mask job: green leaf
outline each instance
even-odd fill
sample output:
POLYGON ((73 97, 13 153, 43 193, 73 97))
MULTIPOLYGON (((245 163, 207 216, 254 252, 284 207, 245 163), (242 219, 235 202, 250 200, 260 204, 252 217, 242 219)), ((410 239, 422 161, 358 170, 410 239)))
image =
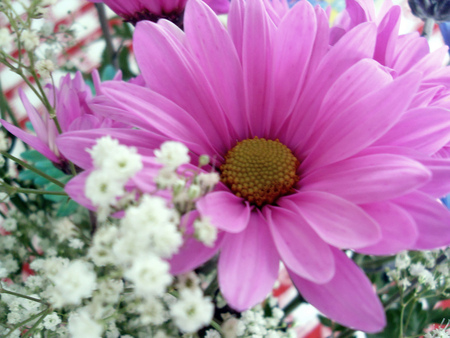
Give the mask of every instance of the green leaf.
POLYGON ((79 206, 76 202, 68 198, 66 198, 66 200, 62 202, 57 211, 56 217, 65 217, 70 215, 76 212, 79 206))
POLYGON ((37 151, 35 150, 28 150, 23 152, 19 155, 25 160, 31 162, 48 161, 49 161, 46 157, 37 151))
MULTIPOLYGON (((45 199, 56 202, 58 202, 62 201, 67 198, 66 196, 56 195, 43 195, 45 199)), ((60 192, 65 191, 61 187, 53 183, 49 183, 45 188, 46 191, 55 191, 60 192)))

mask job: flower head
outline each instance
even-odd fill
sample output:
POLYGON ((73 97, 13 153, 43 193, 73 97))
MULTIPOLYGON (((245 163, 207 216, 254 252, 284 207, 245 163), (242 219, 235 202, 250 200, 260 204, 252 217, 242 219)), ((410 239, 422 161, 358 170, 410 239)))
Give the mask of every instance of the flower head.
MULTIPOLYGON (((139 23, 135 31, 134 44, 137 59, 147 88, 115 81, 104 85, 104 94, 126 111, 113 117, 140 129, 121 133, 111 129, 101 131, 135 146, 140 154, 149 154, 143 169, 147 179, 154 179, 157 173, 153 151, 168 139, 184 143, 190 149, 193 162, 206 153, 212 161, 205 171, 217 170, 221 181, 212 192, 197 200, 197 210, 184 215, 187 228, 184 246, 170 260, 172 274, 184 273, 204 263, 219 252, 218 275, 221 291, 231 307, 242 312, 263 300, 271 290, 278 274, 280 260, 286 265, 293 281, 303 297, 329 317, 345 325, 369 332, 380 331, 385 325, 384 310, 367 277, 342 250, 352 249, 362 253, 385 255, 412 249, 430 249, 450 244, 450 212, 436 200, 450 191, 449 160, 435 156, 450 140, 448 113, 434 97, 438 91, 426 82, 430 77, 416 71, 422 64, 415 58, 411 67, 391 68, 392 63, 378 61, 377 39, 381 39, 376 23, 367 20, 342 31, 338 39, 330 29, 325 11, 302 0, 290 10, 276 12, 263 0, 235 0, 231 4, 227 31, 208 7, 199 0, 188 1, 184 21, 185 35, 164 21, 139 23), (217 239, 211 248, 194 238, 194 223, 199 217, 208 219, 218 230, 217 239)), ((75 138, 83 149, 94 142, 91 135, 82 131, 62 135, 59 143, 64 154, 86 169, 93 167, 82 151, 72 152, 68 146, 75 138)), ((78 186, 84 186, 85 175, 79 175, 66 185, 66 191, 81 202, 78 186)), ((436 67, 432 74, 435 85, 445 83, 438 77, 448 71, 436 67)), ((138 188, 145 189, 146 185, 139 178, 134 181, 138 188)))

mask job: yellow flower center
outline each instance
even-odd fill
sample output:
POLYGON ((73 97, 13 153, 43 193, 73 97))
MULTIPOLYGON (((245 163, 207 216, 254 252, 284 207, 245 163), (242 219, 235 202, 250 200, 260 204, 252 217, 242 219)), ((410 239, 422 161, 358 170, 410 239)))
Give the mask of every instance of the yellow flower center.
POLYGON ((271 204, 281 196, 285 195, 292 191, 294 186, 298 181, 297 169, 300 163, 288 148, 278 140, 268 140, 256 137, 253 139, 247 139, 240 142, 225 155, 225 162, 220 166, 221 176, 221 181, 229 187, 236 196, 244 198, 252 204, 260 207, 266 204, 271 204))

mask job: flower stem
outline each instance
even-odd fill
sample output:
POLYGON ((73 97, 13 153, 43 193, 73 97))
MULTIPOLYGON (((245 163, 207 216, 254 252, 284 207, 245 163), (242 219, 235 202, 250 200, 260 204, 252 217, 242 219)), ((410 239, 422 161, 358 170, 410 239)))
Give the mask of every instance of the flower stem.
POLYGON ((221 326, 213 319, 210 324, 216 331, 218 331, 221 336, 223 336, 223 334, 221 330, 221 326))
POLYGON ((23 161, 6 152, 2 151, 0 153, 4 156, 26 168, 45 178, 51 182, 62 188, 64 188, 65 185, 61 182, 48 175, 31 165, 30 165, 23 161))
POLYGON ((424 28, 423 26, 422 37, 423 35, 428 41, 432 34, 435 22, 435 20, 431 18, 427 18, 424 22, 424 28))
POLYGON ((284 317, 283 320, 285 318, 295 310, 301 303, 305 302, 305 299, 299 294, 292 300, 283 308, 284 313, 284 317))
POLYGON ((117 60, 117 53, 114 48, 112 41, 111 33, 110 33, 106 15, 104 4, 100 3, 96 3, 95 5, 98 15, 103 35, 106 45, 106 54, 107 60, 116 70, 119 68, 117 60))
POLYGON ((18 297, 23 298, 36 302, 43 304, 47 306, 49 305, 44 301, 37 298, 32 297, 28 296, 18 293, 11 291, 5 289, 0 287, 0 294, 3 293, 12 295, 18 297))

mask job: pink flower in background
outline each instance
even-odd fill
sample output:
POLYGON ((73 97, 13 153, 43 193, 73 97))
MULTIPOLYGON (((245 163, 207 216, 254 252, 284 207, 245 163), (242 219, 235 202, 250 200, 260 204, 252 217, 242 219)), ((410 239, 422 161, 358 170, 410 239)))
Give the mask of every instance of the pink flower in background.
MULTIPOLYGON (((123 126, 123 124, 115 122, 100 115, 96 115, 89 107, 89 102, 92 98, 91 90, 89 86, 85 84, 84 79, 79 71, 72 80, 70 74, 68 74, 60 80, 59 87, 47 86, 47 94, 50 104, 55 103, 55 110, 57 118, 63 133, 76 130, 94 129, 102 127, 108 127, 123 126)), ((31 123, 36 134, 36 136, 30 134, 4 120, 0 119, 1 124, 11 133, 38 151, 64 170, 65 168, 66 159, 59 151, 55 141, 59 133, 55 124, 49 113, 45 110, 42 116, 30 102, 24 93, 21 90, 19 94, 31 123)), ((96 88, 99 92, 100 88, 100 80, 97 72, 94 72, 93 76, 96 88)), ((121 75, 117 74, 116 80, 121 79, 121 75)))
MULTIPOLYGON (((152 151, 167 139, 183 142, 192 152, 192 159, 206 153, 213 159, 210 170, 218 169, 222 181, 215 190, 198 201, 196 210, 185 216, 190 224, 199 216, 208 218, 220 231, 218 239, 212 249, 188 236, 181 251, 171 259, 172 272, 176 274, 192 270, 219 253, 218 275, 221 291, 231 307, 241 312, 262 301, 273 288, 281 259, 302 296, 327 316, 341 324, 368 332, 379 332, 386 324, 384 310, 367 277, 341 250, 350 249, 369 254, 389 255, 407 249, 431 249, 450 244, 450 212, 436 200, 450 191, 450 161, 433 157, 450 139, 450 123, 445 118, 447 110, 437 106, 413 106, 424 80, 422 73, 413 71, 397 76, 373 59, 377 37, 377 25, 368 21, 354 26, 330 47, 330 30, 326 13, 303 0, 281 17, 269 12, 262 0, 236 0, 232 2, 226 30, 208 6, 197 0, 188 1, 184 21, 185 34, 163 21, 138 23, 134 37, 134 48, 146 87, 114 81, 103 85, 102 94, 120 107, 110 117, 142 130, 99 129, 94 132, 78 131, 63 134, 56 142, 65 156, 87 171, 67 183, 66 192, 80 202, 86 201, 83 192, 92 161, 85 149, 91 148, 99 136, 109 134, 124 144, 135 146, 148 164, 154 162, 152 151)), ((139 187, 145 179, 152 182, 157 169, 144 163, 145 167, 133 184, 139 187)))
MULTIPOLYGON (((155 22, 162 18, 167 19, 182 27, 183 15, 187 0, 88 0, 97 3, 101 2, 106 4, 109 7, 117 14, 125 19, 125 20, 134 24, 142 20, 149 20, 155 22)), ((218 14, 223 14, 228 12, 229 8, 229 0, 203 0, 218 14)))

